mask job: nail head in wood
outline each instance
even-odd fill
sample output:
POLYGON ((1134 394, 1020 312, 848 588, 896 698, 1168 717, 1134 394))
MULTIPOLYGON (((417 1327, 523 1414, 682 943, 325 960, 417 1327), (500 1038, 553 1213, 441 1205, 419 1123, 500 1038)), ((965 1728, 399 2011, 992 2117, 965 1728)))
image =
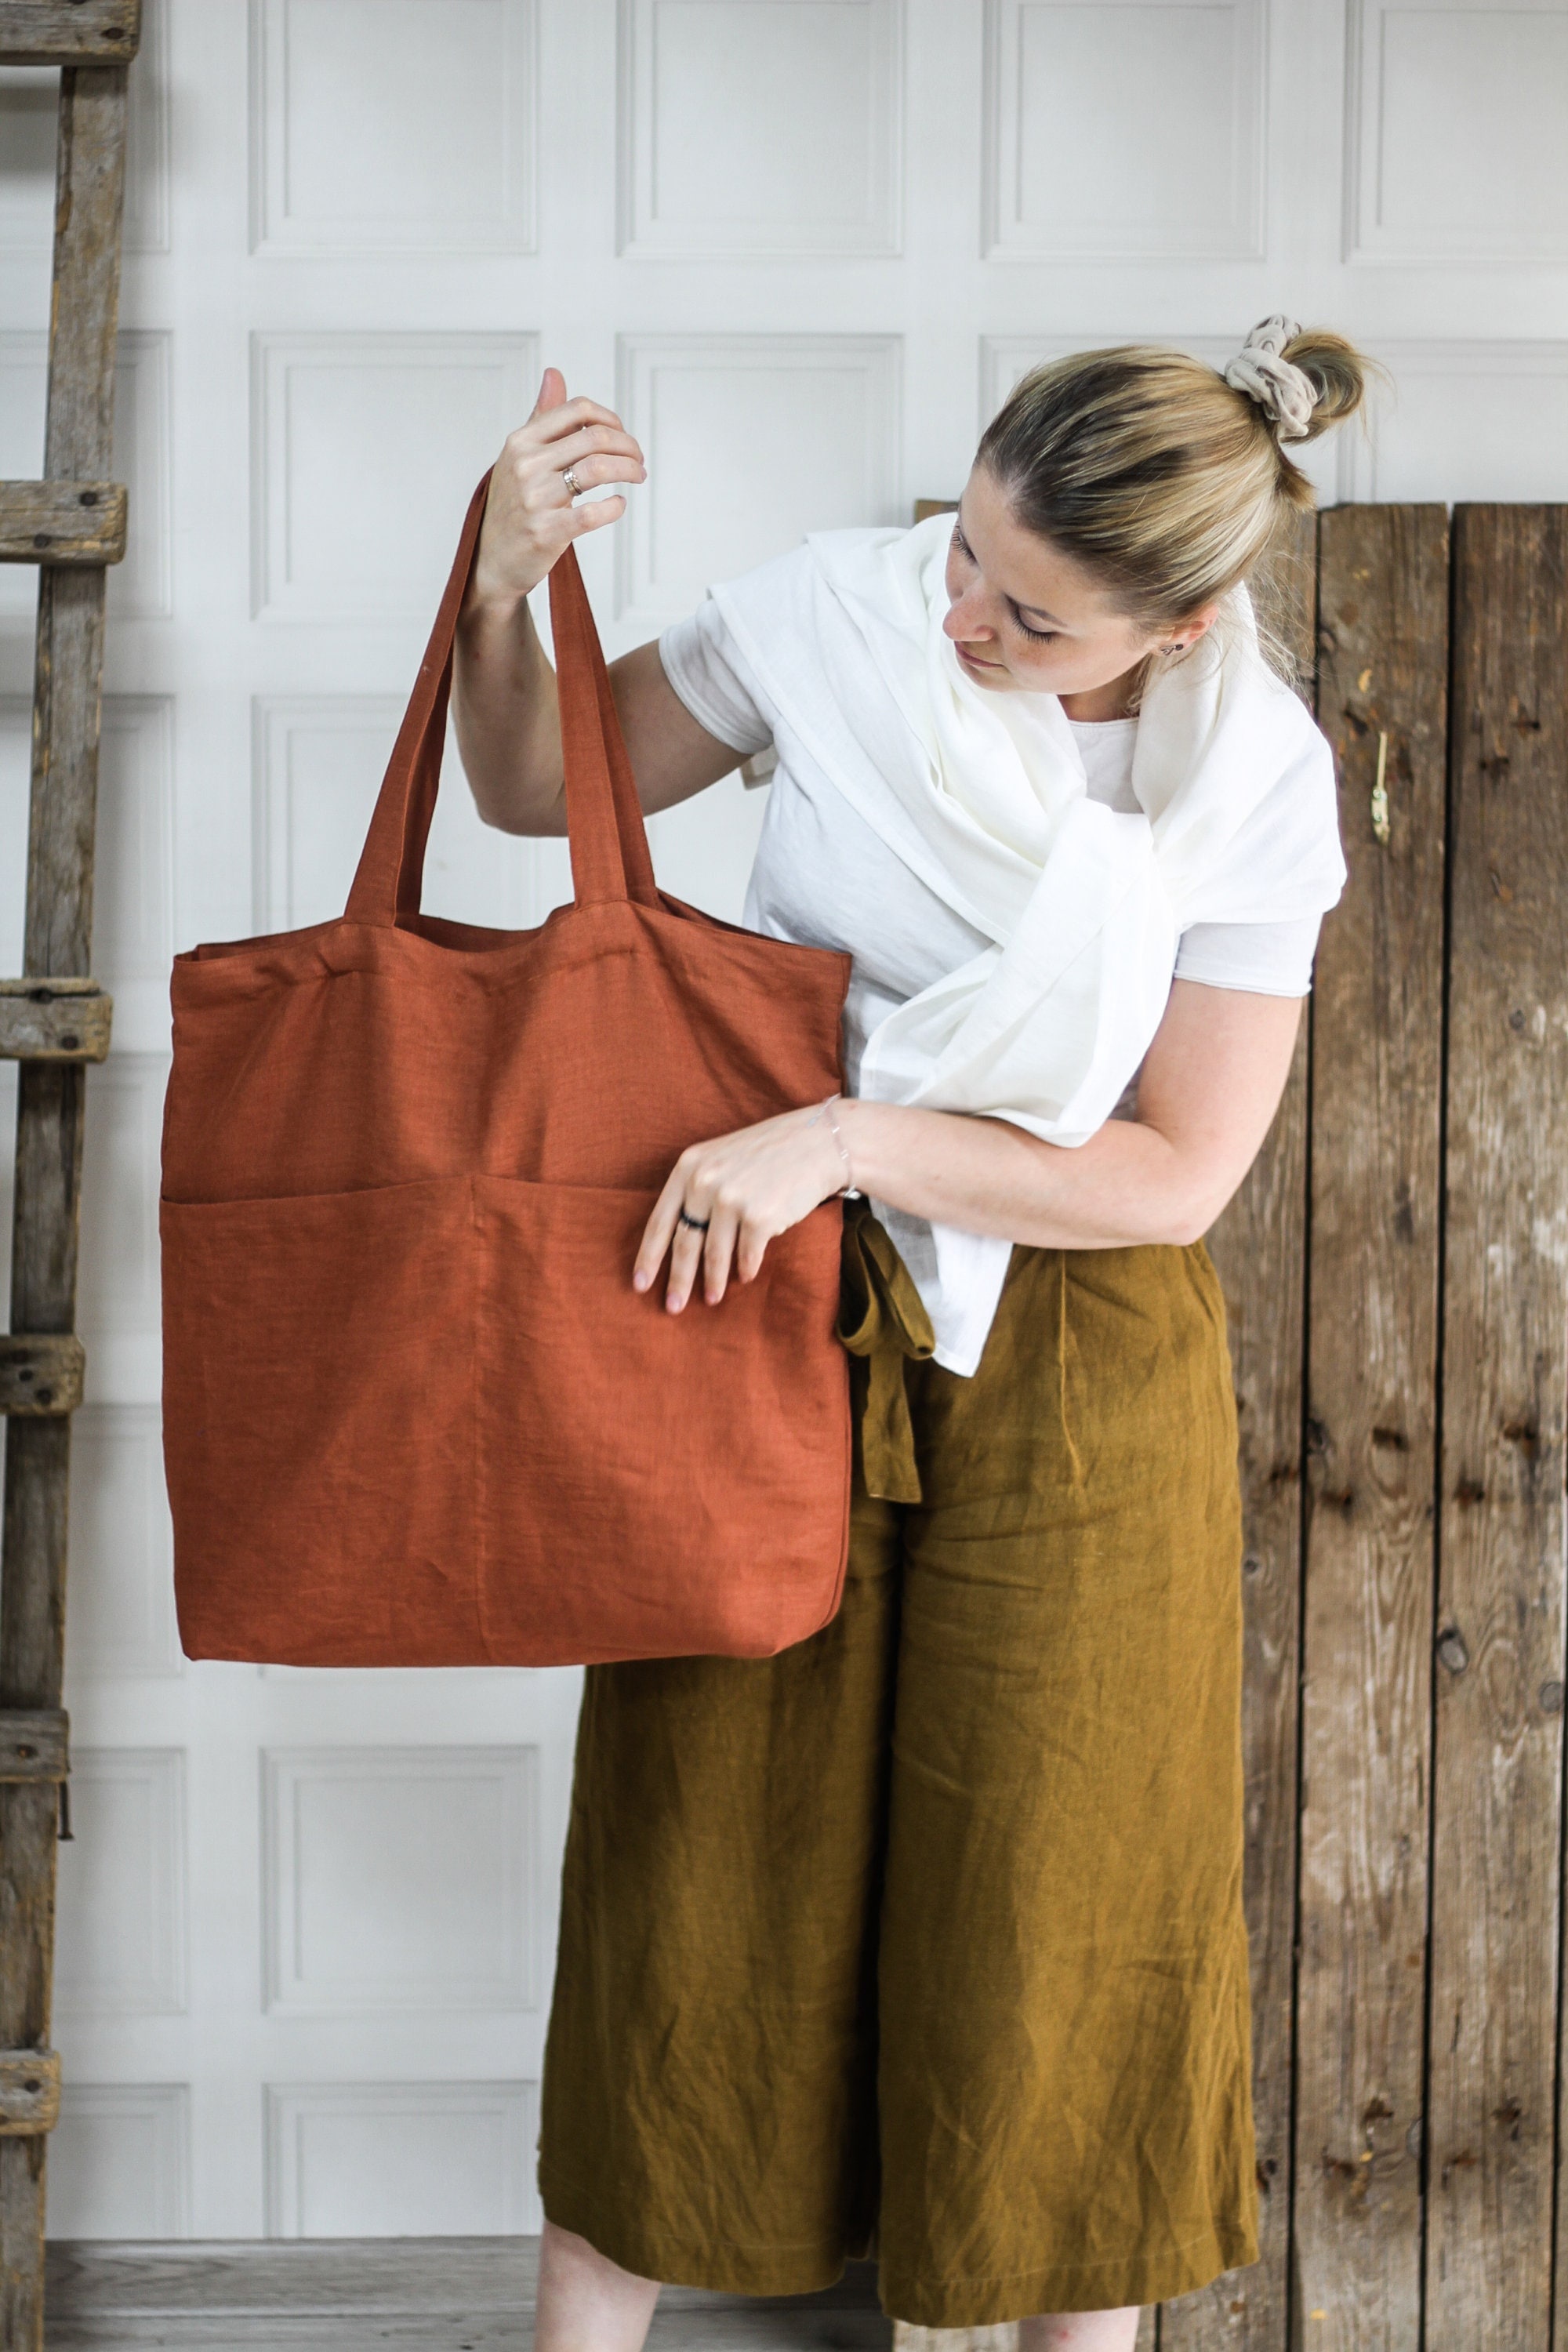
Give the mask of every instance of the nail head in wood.
POLYGON ((119 483, 63 480, 0 480, 0 562, 77 565, 107 565, 121 562, 125 555, 128 506, 126 488, 119 483))
POLYGON ((74 1335, 0 1334, 0 1413, 14 1416, 58 1416, 73 1412, 81 1402, 85 1360, 83 1345, 74 1335))
POLYGON ((58 2120, 60 2102, 60 2063, 58 2052, 48 2049, 0 2052, 0 2137, 37 2136, 52 2131, 58 2120))
POLYGON ((0 1059, 25 1061, 103 1062, 109 1053, 113 1000, 92 980, 25 977, 0 981, 0 1059))
POLYGON ((64 1709, 0 1709, 0 1783, 63 1782, 68 1776, 68 1716, 64 1709))

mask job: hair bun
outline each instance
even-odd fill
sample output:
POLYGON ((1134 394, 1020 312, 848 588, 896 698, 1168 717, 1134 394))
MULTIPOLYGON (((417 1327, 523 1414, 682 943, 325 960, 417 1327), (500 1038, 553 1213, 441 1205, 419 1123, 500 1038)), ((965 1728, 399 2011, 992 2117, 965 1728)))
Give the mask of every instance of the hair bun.
POLYGON ((1285 443, 1311 438, 1319 390, 1310 376, 1284 355, 1286 346, 1300 339, 1300 325, 1282 314, 1273 314, 1253 326, 1240 352, 1223 371, 1225 381, 1256 403, 1273 427, 1277 440, 1285 443))

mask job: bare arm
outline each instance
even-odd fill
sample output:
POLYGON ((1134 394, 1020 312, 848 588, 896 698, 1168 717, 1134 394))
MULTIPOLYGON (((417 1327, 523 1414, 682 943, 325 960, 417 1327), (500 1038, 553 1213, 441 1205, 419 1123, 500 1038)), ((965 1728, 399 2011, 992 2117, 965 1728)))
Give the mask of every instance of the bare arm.
MULTIPOLYGON (((1135 1120, 1109 1120, 1086 1144, 1070 1150, 1044 1142, 1005 1121, 855 1100, 839 1104, 836 1113, 858 1188, 913 1215, 1041 1246, 1088 1248, 1194 1241, 1212 1224, 1249 1169, 1277 1109, 1293 1055, 1301 1002, 1178 981, 1143 1066, 1135 1120)), ((708 1298, 722 1297, 732 1258, 737 1279, 752 1279, 769 1242, 844 1183, 844 1169, 828 1129, 807 1109, 786 1114, 683 1152, 649 1221, 635 1269, 637 1286, 647 1288, 669 1250, 668 1306, 683 1307, 700 1274, 708 1298), (706 1237, 675 1223, 680 1207, 709 1223, 706 1237)))
MULTIPOLYGON (((514 834, 564 834, 563 759, 555 679, 525 601, 568 544, 625 514, 623 494, 576 506, 562 474, 570 466, 580 490, 646 478, 641 451, 613 412, 585 399, 568 402, 560 372, 549 369, 532 417, 509 437, 495 469, 473 576, 459 618, 452 705, 459 750, 479 814, 486 823, 514 834)), ((649 814, 689 796, 734 769, 740 755, 695 721, 667 681, 656 645, 647 645, 609 666, 612 688, 644 808, 649 814)))
POLYGON ((914 1215, 1043 1246, 1087 1248, 1195 1241, 1212 1225, 1250 1168, 1278 1108, 1292 1057, 1302 1001, 1177 981, 1141 1074, 1135 1119, 1109 1119, 1084 1145, 1070 1149, 1052 1145, 1005 1122, 856 1102, 840 1121, 860 1188, 914 1215))

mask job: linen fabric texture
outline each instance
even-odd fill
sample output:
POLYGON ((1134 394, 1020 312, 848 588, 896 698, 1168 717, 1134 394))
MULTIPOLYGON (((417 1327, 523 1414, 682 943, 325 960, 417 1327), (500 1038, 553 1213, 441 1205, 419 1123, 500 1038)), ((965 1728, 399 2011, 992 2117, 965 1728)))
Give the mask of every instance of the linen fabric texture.
MULTIPOLYGON (((1184 660, 1157 665, 1140 712, 1132 766, 1133 810, 1116 809, 1089 796, 1082 757, 1057 696, 986 691, 963 675, 942 626, 951 517, 938 514, 912 530, 832 531, 711 593, 784 768, 814 803, 806 835, 838 798, 969 930, 974 950, 908 992, 851 992, 848 1009, 858 1092, 875 1099, 1004 1118, 1060 1146, 1083 1143, 1118 1107, 1164 1013, 1182 931, 1197 925, 1310 921, 1335 902, 1344 883, 1331 752, 1302 704, 1263 662, 1245 589, 1227 597, 1216 629, 1184 660)), ((1007 1242, 926 1223, 878 1203, 934 1320, 938 1362, 970 1374, 978 1363, 1007 1261, 1007 1242)), ((803 804, 793 793, 765 823, 757 875, 785 874, 803 845, 781 837, 803 804)))
POLYGON ((1203 1244, 1078 1252, 1016 1248, 981 1370, 967 1380, 930 1360, 931 1325, 887 1237, 858 1209, 846 1224, 843 1326, 863 1365, 849 1567, 843 1607, 827 1629, 775 1659, 599 1665, 587 1674, 563 1881, 561 1945, 543 2074, 540 2180, 546 2214, 637 2274, 728 2292, 794 2294, 830 2284, 847 2258, 874 2251, 888 2313, 923 2326, 981 2326, 1045 2311, 1119 2307, 1184 2294, 1258 2254, 1247 1946, 1242 1906, 1241 1547, 1235 1411, 1220 1288, 1203 1244))
POLYGON ((438 786, 456 624, 483 515, 488 477, 476 496, 342 919, 272 937, 201 947, 176 960, 162 1188, 165 1444, 181 1636, 187 1654, 319 1665, 539 1664, 685 1653, 763 1655, 816 1632, 838 1605, 851 1482, 847 1360, 836 1339, 841 1204, 827 1202, 772 1246, 757 1281, 670 1318, 658 1289, 632 1291, 632 1260, 656 1194, 686 1145, 824 1097, 841 1085, 839 1026, 848 957, 759 937, 713 920, 658 891, 589 606, 570 551, 551 573, 574 898, 531 932, 485 930, 420 914, 422 857, 438 786))

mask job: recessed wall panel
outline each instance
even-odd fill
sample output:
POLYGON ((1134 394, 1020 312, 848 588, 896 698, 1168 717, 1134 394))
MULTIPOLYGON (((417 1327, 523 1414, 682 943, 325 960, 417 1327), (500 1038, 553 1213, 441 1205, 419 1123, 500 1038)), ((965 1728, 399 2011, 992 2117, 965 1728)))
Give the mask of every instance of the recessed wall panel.
MULTIPOLYGON (((260 698, 253 708, 257 929, 263 932, 297 928, 342 916, 405 705, 397 698, 364 696, 260 698)), ((425 861, 422 902, 425 911, 500 929, 517 929, 533 919, 531 886, 538 845, 482 824, 464 775, 455 740, 450 734, 425 861)))
POLYGON ((690 611, 710 582, 732 576, 793 547, 808 530, 903 520, 900 492, 900 342, 895 337, 736 335, 626 337, 620 353, 620 412, 648 454, 649 478, 616 533, 622 614, 654 623, 690 611))
POLYGON ((346 1748, 271 1753, 263 1759, 268 2005, 274 2012, 516 2010, 534 2005, 540 1982, 537 1751, 529 1748, 346 1748))
POLYGON ((1393 381, 1374 391, 1370 433, 1349 439, 1354 463, 1346 496, 1375 500, 1568 502, 1568 342, 1474 341, 1399 343, 1380 347, 1393 381))
POLYGON ((251 0, 251 75, 254 243, 259 252, 342 253, 482 249, 526 251, 531 244, 534 155, 534 29, 532 0, 251 0))
POLYGON ((184 2238, 189 2234, 189 2092, 184 2084, 80 2084, 68 2079, 63 2089, 59 2121, 48 2142, 47 2229, 51 2240, 157 2241, 184 2238))
POLYGON ((185 2002, 184 1756, 178 1749, 85 1748, 73 1753, 71 1780, 72 1839, 59 1848, 55 1988, 60 2010, 76 2015, 144 2016, 178 2014, 185 2002))
POLYGON ((268 2237, 290 2239, 511 2234, 540 2227, 531 2174, 537 2109, 536 2085, 525 2081, 479 2083, 342 2084, 269 2086, 266 2095, 268 2237))
POLYGON ((109 1062, 89 1072, 81 1212, 79 1324, 85 1333, 156 1334, 160 1317, 157 1210, 162 1110, 168 1065, 163 1055, 112 1053, 109 1062))
POLYGON ((47 68, 0 67, 0 251, 48 250, 52 229, 58 110, 58 75, 47 68))
POLYGON ((136 61, 129 76, 123 242, 126 252, 164 251, 168 249, 170 227, 168 86, 169 82, 168 0, 143 0, 141 38, 136 61))
POLYGON ((1263 0, 986 0, 985 243, 987 253, 1117 258, 1242 257, 1262 252, 1263 0))
POLYGON ((84 1405, 73 1418, 70 1460, 70 1548, 67 1661, 71 1677, 164 1676, 180 1673, 183 1664, 175 1622, 172 1575, 172 1534, 163 1477, 160 1414, 156 1405, 84 1405))
POLYGON ((166 978, 172 950, 171 870, 173 704, 163 697, 106 696, 102 705, 96 842, 92 963, 94 974, 107 984, 166 978))
POLYGON ((620 0, 622 249, 637 254, 889 254, 898 250, 903 90, 903 0, 620 0))
POLYGON ((449 569, 468 497, 510 430, 528 416, 535 393, 532 336, 500 334, 315 332, 256 336, 253 344, 253 550, 255 612, 261 619, 342 622, 431 618, 449 569))
POLYGON ((1474 0, 1353 1, 1350 26, 1351 77, 1348 251, 1353 259, 1399 261, 1561 260, 1568 257, 1568 178, 1562 161, 1568 143, 1568 10, 1560 0, 1510 0, 1507 5, 1476 5, 1474 0))

